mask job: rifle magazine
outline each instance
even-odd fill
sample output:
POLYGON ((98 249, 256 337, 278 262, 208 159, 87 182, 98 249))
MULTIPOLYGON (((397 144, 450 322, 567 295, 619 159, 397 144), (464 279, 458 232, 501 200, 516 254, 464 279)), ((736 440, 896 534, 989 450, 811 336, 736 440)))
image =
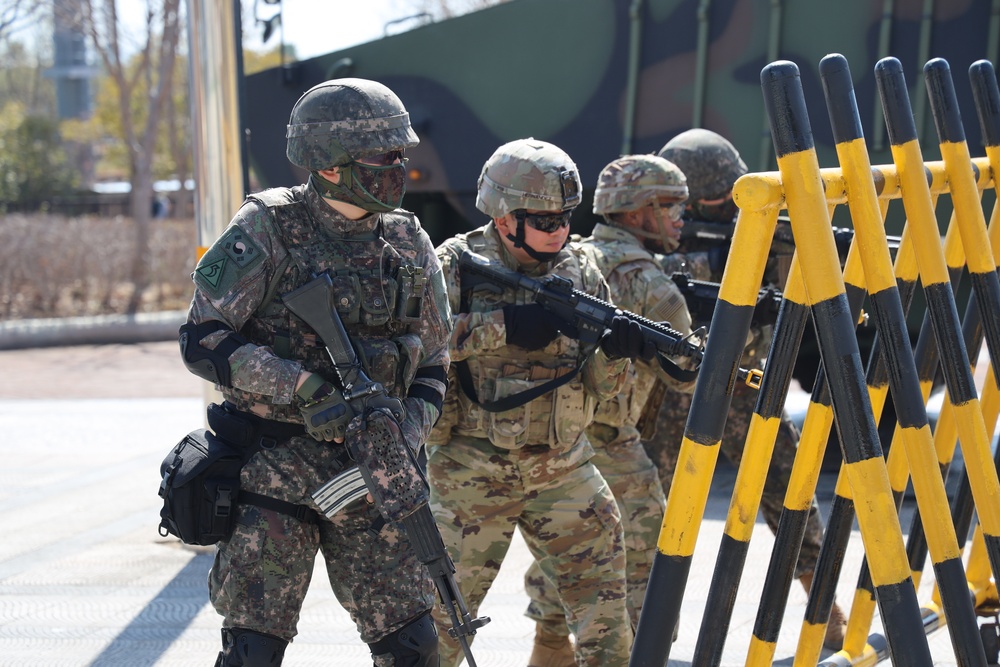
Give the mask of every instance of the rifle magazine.
POLYGON ((330 519, 349 505, 366 496, 368 492, 367 486, 359 468, 355 466, 339 474, 322 486, 312 494, 312 499, 323 513, 330 519))

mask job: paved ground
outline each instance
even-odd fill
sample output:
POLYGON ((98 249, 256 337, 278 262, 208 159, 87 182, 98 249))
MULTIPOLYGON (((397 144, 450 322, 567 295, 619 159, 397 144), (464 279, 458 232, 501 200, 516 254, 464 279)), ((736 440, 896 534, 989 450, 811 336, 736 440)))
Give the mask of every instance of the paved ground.
MULTIPOLYGON (((205 583, 212 556, 204 550, 194 550, 158 535, 158 463, 182 434, 202 424, 203 383, 186 372, 178 360, 175 342, 0 352, 0 455, 0 666, 210 666, 218 649, 219 619, 208 604, 205 583)), ((474 643, 477 660, 481 667, 526 666, 534 627, 522 616, 526 601, 520 580, 530 557, 517 539, 482 611, 494 619, 474 643)), ((306 600, 298 637, 288 651, 284 665, 371 665, 367 652, 319 573, 306 600)), ((731 492, 733 470, 722 468, 716 476, 685 596, 680 635, 669 665, 689 665, 731 492)), ((725 665, 743 665, 772 541, 766 526, 759 522, 747 561, 755 565, 744 574, 723 659, 725 665)), ((806 598, 797 587, 792 590, 775 664, 791 665, 806 598)), ((860 535, 855 531, 837 597, 848 605, 861 558, 860 535)), ((956 665, 945 628, 929 637, 937 665, 956 665)), ((818 495, 826 512, 835 477, 824 473, 818 495)), ((926 572, 919 599, 930 600, 931 577, 926 572)), ((912 502, 904 505, 903 529, 909 525, 912 502)))

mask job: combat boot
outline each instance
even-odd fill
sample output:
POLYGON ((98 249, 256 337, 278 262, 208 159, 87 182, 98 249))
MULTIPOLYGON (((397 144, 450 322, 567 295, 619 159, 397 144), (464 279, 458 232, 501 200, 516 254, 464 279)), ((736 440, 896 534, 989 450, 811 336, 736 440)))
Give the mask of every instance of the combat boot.
POLYGON ((840 607, 835 602, 832 606, 824 640, 824 647, 834 651, 840 651, 843 647, 846 634, 847 624, 848 620, 846 615, 840 607))
MULTIPOLYGON (((847 623, 847 616, 835 601, 832 607, 827 625, 823 644, 825 648, 834 651, 840 651, 843 647, 843 643, 846 635, 847 623)), ((800 577, 800 581, 808 596, 813 579, 813 573, 809 572, 800 577)))
POLYGON ((576 667, 573 645, 569 636, 555 634, 537 625, 533 649, 529 661, 528 667, 576 667))

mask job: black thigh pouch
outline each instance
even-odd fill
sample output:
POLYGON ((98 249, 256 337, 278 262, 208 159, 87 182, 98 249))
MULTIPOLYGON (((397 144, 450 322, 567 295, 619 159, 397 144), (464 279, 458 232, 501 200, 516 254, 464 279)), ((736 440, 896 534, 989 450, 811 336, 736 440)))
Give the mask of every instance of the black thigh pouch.
POLYGON ((162 537, 171 534, 192 545, 211 545, 228 538, 232 532, 240 489, 240 472, 245 462, 246 451, 228 443, 206 429, 199 429, 189 433, 170 451, 161 464, 161 481, 159 494, 163 501, 159 531, 162 537))

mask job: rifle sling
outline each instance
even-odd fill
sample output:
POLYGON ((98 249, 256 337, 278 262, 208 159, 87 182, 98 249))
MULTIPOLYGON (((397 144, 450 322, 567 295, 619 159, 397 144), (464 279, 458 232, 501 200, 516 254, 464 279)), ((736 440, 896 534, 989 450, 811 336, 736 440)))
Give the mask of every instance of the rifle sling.
POLYGON ((698 370, 685 370, 669 359, 661 354, 657 353, 656 357, 660 365, 664 372, 674 379, 684 383, 691 382, 697 379, 698 375, 698 370))
POLYGON ((579 366, 571 372, 521 392, 493 401, 480 402, 474 386, 472 375, 466 360, 453 363, 462 390, 471 401, 487 412, 504 412, 521 406, 571 381, 579 373, 579 366))

